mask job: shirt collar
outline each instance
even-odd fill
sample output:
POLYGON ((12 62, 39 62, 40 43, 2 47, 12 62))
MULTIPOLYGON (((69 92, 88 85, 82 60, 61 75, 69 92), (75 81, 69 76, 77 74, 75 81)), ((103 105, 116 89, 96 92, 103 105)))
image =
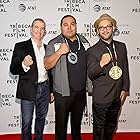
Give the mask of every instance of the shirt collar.
MULTIPOLYGON (((37 44, 33 39, 32 37, 31 39, 33 46, 33 47, 37 47, 37 44)), ((41 47, 43 47, 43 43, 42 42, 41 47)))
POLYGON ((109 43, 106 42, 101 39, 100 38, 101 42, 102 42, 106 45, 105 46, 113 45, 113 40, 109 43))

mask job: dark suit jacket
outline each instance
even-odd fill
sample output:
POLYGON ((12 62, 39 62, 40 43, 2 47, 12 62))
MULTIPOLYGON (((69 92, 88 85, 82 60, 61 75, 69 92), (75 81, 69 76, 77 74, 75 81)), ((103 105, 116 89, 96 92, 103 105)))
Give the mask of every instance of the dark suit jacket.
MULTIPOLYGON (((37 86, 38 78, 38 72, 36 59, 33 47, 31 40, 30 38, 29 40, 21 42, 15 44, 15 48, 14 49, 12 58, 10 68, 10 72, 14 75, 19 75, 19 79, 17 87, 16 97, 20 99, 30 100, 34 100, 36 95, 37 86), (33 60, 33 64, 31 66, 29 71, 25 73, 22 67, 22 62, 25 56, 26 56, 30 54, 33 60)), ((43 46, 46 47, 46 45, 43 46)))
POLYGON ((119 98, 122 90, 127 91, 129 90, 129 78, 128 63, 127 56, 126 45, 123 43, 117 41, 113 41, 116 49, 117 57, 118 61, 117 59, 118 66, 122 69, 123 73, 120 79, 116 80, 114 80, 108 75, 109 71, 112 66, 112 64, 111 62, 107 65, 102 68, 101 68, 99 63, 100 63, 101 56, 105 53, 109 53, 106 46, 105 45, 102 40, 99 40, 95 45, 88 49, 87 54, 88 75, 91 80, 92 80, 93 86, 93 93, 94 101, 100 103, 106 103, 111 102, 115 99, 119 98))

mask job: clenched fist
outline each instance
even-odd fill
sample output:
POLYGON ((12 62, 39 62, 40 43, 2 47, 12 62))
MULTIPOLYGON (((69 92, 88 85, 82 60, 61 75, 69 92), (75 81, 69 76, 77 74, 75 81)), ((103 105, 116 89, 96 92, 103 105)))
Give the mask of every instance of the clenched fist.
POLYGON ((106 53, 102 55, 100 62, 100 66, 102 67, 108 64, 111 60, 110 54, 108 53, 106 53))
POLYGON ((31 66, 33 63, 32 57, 29 55, 25 56, 25 57, 23 61, 23 64, 27 67, 31 66))
POLYGON ((62 43, 60 46, 59 50, 60 54, 64 54, 68 53, 70 49, 69 50, 69 46, 65 43, 62 43))

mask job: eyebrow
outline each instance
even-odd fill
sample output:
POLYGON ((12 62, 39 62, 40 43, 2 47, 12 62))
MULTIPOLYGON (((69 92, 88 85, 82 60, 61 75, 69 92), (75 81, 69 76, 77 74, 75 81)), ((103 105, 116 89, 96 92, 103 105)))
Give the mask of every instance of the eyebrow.
POLYGON ((112 24, 109 24, 105 26, 101 25, 103 26, 99 26, 97 27, 102 27, 113 26, 112 24))
MULTIPOLYGON (((63 24, 69 24, 67 22, 65 22, 61 24, 65 25, 63 24)), ((77 24, 75 22, 71 22, 70 24, 77 24)))

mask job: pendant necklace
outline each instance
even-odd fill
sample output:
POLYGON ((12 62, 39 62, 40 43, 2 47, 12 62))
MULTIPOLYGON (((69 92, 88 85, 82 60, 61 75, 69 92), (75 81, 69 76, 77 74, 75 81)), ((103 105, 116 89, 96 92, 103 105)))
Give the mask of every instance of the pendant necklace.
POLYGON ((119 79, 122 75, 122 69, 118 66, 117 61, 117 55, 114 43, 113 44, 113 51, 115 56, 116 62, 113 61, 113 56, 111 51, 109 47, 107 47, 108 50, 111 57, 112 62, 112 66, 110 70, 109 71, 109 75, 112 79, 116 80, 119 79))
MULTIPOLYGON (((78 58, 77 54, 81 47, 80 44, 80 40, 78 36, 76 35, 78 42, 78 50, 76 52, 72 52, 71 48, 70 51, 70 53, 69 51, 67 58, 68 56, 68 61, 72 64, 76 64, 78 60, 78 58)), ((69 46, 68 43, 67 39, 65 37, 66 44, 69 46)), ((70 48, 71 47, 69 47, 69 48, 70 48)))

